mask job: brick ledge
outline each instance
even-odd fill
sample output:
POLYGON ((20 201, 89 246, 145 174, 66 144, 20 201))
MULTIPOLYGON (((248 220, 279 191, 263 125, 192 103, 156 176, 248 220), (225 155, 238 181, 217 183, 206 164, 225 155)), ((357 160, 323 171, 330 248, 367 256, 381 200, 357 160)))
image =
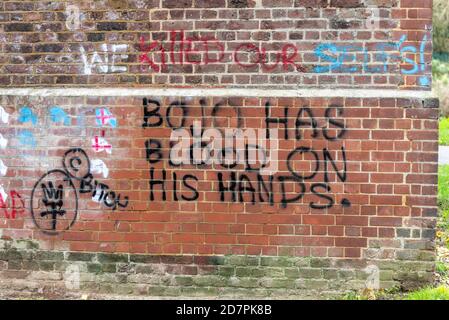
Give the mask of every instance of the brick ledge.
POLYGON ((151 95, 156 96, 191 96, 189 97, 202 96, 227 97, 231 96, 236 97, 331 97, 368 98, 397 98, 420 99, 434 98, 433 92, 429 91, 398 90, 388 89, 384 90, 372 89, 301 89, 297 90, 289 89, 285 90, 255 89, 250 89, 222 88, 218 89, 210 88, 78 88, 74 87, 72 88, 4 88, 0 89, 0 96, 29 96, 52 97, 73 97, 92 96, 101 97, 105 96, 110 97, 147 96, 151 95))

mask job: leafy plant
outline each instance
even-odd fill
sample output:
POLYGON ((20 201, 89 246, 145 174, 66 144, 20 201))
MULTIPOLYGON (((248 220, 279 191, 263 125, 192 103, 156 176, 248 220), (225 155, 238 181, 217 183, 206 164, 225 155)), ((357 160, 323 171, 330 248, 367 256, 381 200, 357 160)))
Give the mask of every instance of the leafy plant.
POLYGON ((449 53, 449 40, 448 42, 449 34, 449 8, 447 0, 433 0, 433 33, 434 51, 442 53, 449 53))
POLYGON ((449 84, 449 73, 447 74, 441 74, 438 79, 438 77, 434 77, 435 80, 433 82, 433 88, 435 95, 439 98, 440 102, 440 115, 443 117, 448 117, 449 115, 449 92, 448 88, 449 84))
POLYGON ((346 293, 342 298, 342 300, 366 300, 363 296, 358 293, 354 291, 353 291, 346 293))
POLYGON ((432 61, 432 70, 434 81, 439 81, 443 83, 444 84, 448 84, 449 82, 449 56, 445 55, 444 56, 436 54, 435 55, 436 57, 440 57, 439 59, 435 57, 432 61))

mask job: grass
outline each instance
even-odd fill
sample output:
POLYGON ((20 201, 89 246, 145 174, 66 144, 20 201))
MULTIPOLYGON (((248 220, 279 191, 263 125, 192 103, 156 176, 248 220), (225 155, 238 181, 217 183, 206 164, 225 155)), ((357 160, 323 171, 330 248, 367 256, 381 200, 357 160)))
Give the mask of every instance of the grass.
POLYGON ((449 165, 440 165, 438 175, 438 204, 440 212, 440 218, 438 222, 438 226, 437 239, 441 245, 444 245, 449 248, 449 165))
POLYGON ((440 274, 442 276, 446 276, 448 275, 449 267, 444 263, 440 261, 437 261, 436 264, 436 272, 440 274))
POLYGON ((364 296, 356 292, 348 292, 350 293, 346 293, 341 299, 342 300, 367 300, 364 296))
MULTIPOLYGON (((405 294, 400 294, 397 292, 380 292, 376 298, 378 300, 449 300, 449 287, 445 286, 441 286, 434 288, 431 287, 426 288, 405 294)), ((341 298, 341 300, 372 300, 361 294, 354 292, 348 293, 341 298)))
POLYGON ((439 166, 438 179, 438 202, 440 210, 444 213, 449 210, 449 165, 441 165, 439 166))
POLYGON ((440 134, 439 140, 439 144, 442 145, 448 146, 449 144, 449 118, 442 118, 439 123, 439 136, 440 134))
MULTIPOLYGON (((444 286, 440 286, 435 288, 426 288, 409 293, 405 295, 399 294, 396 292, 387 293, 389 292, 382 293, 376 298, 382 300, 386 299, 389 300, 449 300, 449 287, 444 286)), ((369 300, 365 295, 354 292, 351 292, 344 295, 340 300, 369 300)))
POLYGON ((441 287, 433 288, 427 288, 416 291, 411 293, 406 296, 406 300, 449 300, 449 288, 444 286, 439 286, 441 287))

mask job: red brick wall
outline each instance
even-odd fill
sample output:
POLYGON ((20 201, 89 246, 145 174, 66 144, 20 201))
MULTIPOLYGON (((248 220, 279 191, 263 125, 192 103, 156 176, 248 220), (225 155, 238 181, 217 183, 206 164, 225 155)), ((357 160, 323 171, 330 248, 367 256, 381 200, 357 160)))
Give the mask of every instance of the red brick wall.
POLYGON ((346 1, 272 0, 148 1, 131 0, 127 1, 8 1, 0 2, 0 66, 1 70, 0 85, 7 86, 152 86, 260 87, 269 86, 278 88, 333 87, 407 88, 429 90, 431 83, 431 0, 363 0, 346 1))
MULTIPOLYGON (((165 254, 246 254, 341 257, 361 257, 374 242, 381 243, 383 255, 393 254, 396 247, 401 248, 405 244, 394 242, 400 230, 418 228, 436 213, 437 153, 437 109, 425 108, 420 100, 403 99, 317 98, 290 98, 150 97, 146 98, 122 97, 48 98, 4 97, 3 105, 10 116, 8 129, 3 129, 3 138, 10 142, 3 152, 2 160, 8 171, 2 182, 5 193, 17 192, 24 204, 23 209, 17 196, 9 195, 2 210, 2 237, 38 239, 49 245, 78 251, 123 252, 165 254), (171 133, 181 125, 189 131, 195 120, 203 120, 203 128, 260 128, 264 139, 268 127, 277 129, 279 146, 277 170, 270 174, 262 174, 260 164, 228 166, 221 164, 174 165, 170 152, 175 147, 170 142, 171 133), (49 207, 45 202, 44 186, 50 190, 49 182, 65 188, 62 209, 67 213, 57 216, 55 226, 51 215, 41 216, 49 207), (93 159, 103 160, 109 171, 94 170, 93 159), (101 112, 116 119, 116 127, 106 120, 101 124, 101 112), (97 191, 97 202, 93 193, 99 183, 104 183, 104 193, 97 191), (54 106, 60 106, 61 118, 55 117, 54 106), (86 154, 79 151, 66 153, 70 148, 82 148, 86 154), (77 192, 77 196, 67 181, 67 173, 77 192), (14 216, 13 200, 19 208, 14 216), (269 104, 269 117, 265 116, 269 104), (46 173, 57 169, 61 172, 46 173)), ((266 150, 275 150, 272 136, 266 150)), ((210 140, 203 137, 203 150, 210 140)), ((421 236, 408 242, 427 240, 421 236)), ((193 138, 188 141, 189 145, 196 143, 193 138)))
POLYGON ((4 1, 0 2, 0 169, 0 280, 0 286, 39 287, 161 295, 206 295, 247 294, 299 296, 303 291, 330 292, 368 288, 410 287, 430 282, 434 265, 434 244, 437 204, 438 101, 431 98, 431 1, 387 0, 322 1, 264 0, 153 0, 105 1, 4 1), (221 133, 227 129, 256 134, 256 141, 240 144, 241 158, 263 146, 271 157, 268 164, 220 164, 220 152, 214 154, 218 163, 178 164, 173 153, 178 146, 171 136, 182 133, 190 138, 184 149, 186 160, 200 156, 211 139, 198 142, 196 136, 221 133), (77 270, 78 287, 71 283, 73 267, 77 270))

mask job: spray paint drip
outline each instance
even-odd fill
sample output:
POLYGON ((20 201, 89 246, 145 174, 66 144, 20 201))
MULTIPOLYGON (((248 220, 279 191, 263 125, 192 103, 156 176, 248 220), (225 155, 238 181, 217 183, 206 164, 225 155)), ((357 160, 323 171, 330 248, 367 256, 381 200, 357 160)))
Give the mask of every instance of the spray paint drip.
MULTIPOLYGON (((421 43, 420 50, 420 64, 421 72, 423 73, 426 71, 425 56, 424 56, 426 44, 427 42, 427 34, 425 34, 423 39, 421 43)), ((419 78, 419 85, 424 86, 430 86, 430 81, 428 76, 427 76, 424 75, 419 78)))

